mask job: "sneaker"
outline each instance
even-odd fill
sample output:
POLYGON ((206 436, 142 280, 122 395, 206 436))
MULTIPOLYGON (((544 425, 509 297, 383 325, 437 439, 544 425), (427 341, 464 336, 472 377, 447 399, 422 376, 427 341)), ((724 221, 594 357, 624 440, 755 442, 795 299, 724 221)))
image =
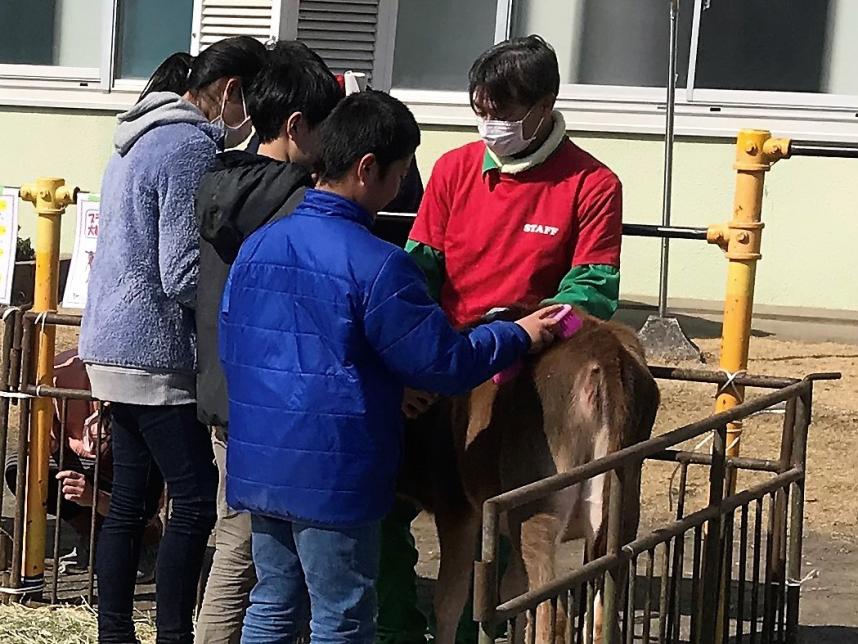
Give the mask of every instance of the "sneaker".
POLYGON ((137 576, 136 580, 138 584, 148 584, 153 582, 155 578, 155 573, 159 544, 156 542, 154 543, 142 546, 138 566, 137 576))
POLYGON ((73 549, 67 554, 60 556, 58 563, 57 572, 61 575, 65 574, 74 575, 86 573, 88 569, 89 561, 89 539, 88 535, 82 534, 77 534, 73 549))

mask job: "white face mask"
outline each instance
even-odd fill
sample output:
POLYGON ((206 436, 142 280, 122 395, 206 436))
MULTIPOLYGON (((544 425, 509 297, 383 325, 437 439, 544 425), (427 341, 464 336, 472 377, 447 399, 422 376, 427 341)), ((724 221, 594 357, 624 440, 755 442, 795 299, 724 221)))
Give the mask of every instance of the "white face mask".
POLYGON ((527 138, 523 137, 523 123, 533 110, 535 106, 519 121, 505 121, 480 118, 478 122, 478 131, 485 144, 499 157, 508 157, 519 153, 526 149, 534 140, 545 117, 540 120, 531 137, 527 138))
POLYGON ((222 98, 220 114, 211 123, 220 127, 224 134, 224 149, 232 148, 238 145, 248 138, 252 129, 252 124, 246 108, 243 90, 240 88, 242 100, 242 106, 244 118, 239 124, 235 126, 227 125, 224 120, 224 112, 227 100, 226 89, 222 98))

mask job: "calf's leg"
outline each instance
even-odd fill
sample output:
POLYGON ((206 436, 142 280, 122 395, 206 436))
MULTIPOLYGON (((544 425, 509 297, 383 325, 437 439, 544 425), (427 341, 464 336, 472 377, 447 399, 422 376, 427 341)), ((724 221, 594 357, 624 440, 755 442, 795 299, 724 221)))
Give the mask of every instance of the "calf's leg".
POLYGON ((454 514, 438 510, 435 515, 435 521, 438 534, 441 556, 439 573, 434 595, 434 603, 437 626, 435 641, 439 644, 454 644, 458 623, 467 600, 480 525, 479 517, 476 512, 458 513, 454 514))
MULTIPOLYGON (((520 524, 520 548, 527 578, 528 591, 539 588, 555 578, 555 553, 559 530, 559 522, 555 514, 538 512, 526 517, 520 524)), ((535 628, 535 641, 544 644, 553 644, 550 637, 553 632, 555 641, 561 641, 565 626, 562 620, 557 619, 560 615, 560 611, 552 611, 549 603, 545 602, 537 607, 535 617, 536 625, 528 620, 526 641, 533 641, 529 630, 535 628)))

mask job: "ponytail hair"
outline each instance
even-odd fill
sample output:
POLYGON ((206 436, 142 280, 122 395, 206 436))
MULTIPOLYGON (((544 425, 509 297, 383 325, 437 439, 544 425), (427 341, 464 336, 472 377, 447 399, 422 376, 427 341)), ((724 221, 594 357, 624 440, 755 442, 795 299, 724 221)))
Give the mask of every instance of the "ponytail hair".
POLYGON ((149 80, 138 101, 153 92, 171 92, 181 96, 188 92, 197 92, 223 77, 240 77, 242 87, 248 87, 265 62, 268 53, 264 45, 254 38, 247 36, 236 36, 217 41, 205 49, 196 57, 184 52, 173 53, 159 65, 149 80))
POLYGON ((171 92, 182 96, 189 89, 188 82, 194 60, 192 56, 185 52, 177 52, 172 54, 157 67, 140 96, 138 102, 152 92, 171 92))

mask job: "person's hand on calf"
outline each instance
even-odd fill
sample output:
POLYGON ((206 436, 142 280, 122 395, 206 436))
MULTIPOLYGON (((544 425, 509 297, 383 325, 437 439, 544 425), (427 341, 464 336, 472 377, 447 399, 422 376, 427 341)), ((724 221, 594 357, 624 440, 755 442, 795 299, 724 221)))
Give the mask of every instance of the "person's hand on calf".
POLYGON ((553 305, 541 309, 523 318, 519 319, 516 323, 523 328, 530 338, 531 342, 531 353, 539 352, 550 346, 559 333, 558 325, 558 321, 552 317, 562 309, 563 305, 553 305))

